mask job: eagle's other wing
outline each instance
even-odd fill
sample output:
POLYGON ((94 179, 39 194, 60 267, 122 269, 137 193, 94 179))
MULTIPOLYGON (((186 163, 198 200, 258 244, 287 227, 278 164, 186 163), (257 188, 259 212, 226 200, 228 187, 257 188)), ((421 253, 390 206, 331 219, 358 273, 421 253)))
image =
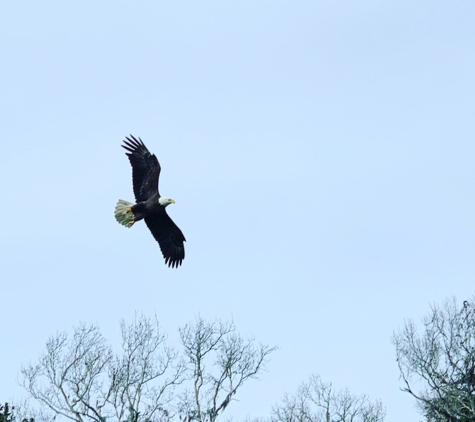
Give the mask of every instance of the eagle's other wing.
POLYGON ((160 210, 149 215, 144 218, 145 222, 155 239, 159 244, 160 248, 165 259, 165 263, 170 267, 177 267, 182 264, 182 262, 185 256, 184 243, 186 240, 182 232, 167 214, 165 208, 161 208, 160 210))
POLYGON ((131 135, 131 138, 127 137, 122 147, 128 151, 127 155, 131 164, 133 171, 133 188, 135 197, 137 202, 143 201, 147 199, 158 192, 158 181, 161 169, 160 165, 155 155, 151 154, 140 138, 138 140, 131 135))

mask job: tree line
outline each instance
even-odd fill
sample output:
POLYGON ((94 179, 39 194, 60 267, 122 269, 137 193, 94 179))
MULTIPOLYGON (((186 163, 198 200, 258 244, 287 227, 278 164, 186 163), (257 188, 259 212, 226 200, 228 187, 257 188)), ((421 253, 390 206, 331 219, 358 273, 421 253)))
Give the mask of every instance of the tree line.
MULTIPOLYGON (((276 347, 257 343, 254 338, 245 338, 238 333, 233 322, 207 321, 199 317, 194 322, 179 329, 181 352, 170 347, 157 319, 141 315, 130 323, 120 322, 121 346, 119 353, 115 353, 96 325, 80 324, 70 334, 63 332, 52 336, 46 343, 46 349, 36 362, 25 365, 21 370, 21 384, 28 393, 30 404, 24 402, 16 411, 7 404, 0 406, 0 422, 53 422, 57 417, 77 422, 169 422, 177 419, 183 422, 214 422, 225 413, 244 384, 263 373, 276 347)), ((454 299, 447 300, 440 306, 434 305, 419 327, 412 321, 406 321, 401 330, 392 333, 403 391, 414 397, 426 422, 466 422, 475 420, 475 302, 473 298, 460 304, 454 299)), ((317 375, 312 375, 292 394, 287 393, 271 409, 268 417, 254 422, 384 422, 385 409, 381 401, 353 395, 347 389, 337 390, 317 375)))

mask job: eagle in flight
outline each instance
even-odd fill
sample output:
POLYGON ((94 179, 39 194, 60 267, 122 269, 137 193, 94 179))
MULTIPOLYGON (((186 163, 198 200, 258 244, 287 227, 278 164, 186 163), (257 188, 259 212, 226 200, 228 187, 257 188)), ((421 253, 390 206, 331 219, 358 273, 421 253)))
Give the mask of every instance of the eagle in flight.
POLYGON ((146 224, 156 241, 158 242, 166 264, 174 269, 181 265, 185 255, 184 244, 186 240, 182 232, 169 216, 166 211, 166 207, 170 204, 175 203, 173 199, 162 197, 159 192, 158 186, 161 167, 155 155, 151 154, 140 138, 137 139, 131 135, 124 142, 123 148, 127 150, 127 155, 132 166, 133 188, 136 201, 135 204, 119 199, 115 209, 115 218, 121 224, 130 228, 137 221, 144 219, 146 224))

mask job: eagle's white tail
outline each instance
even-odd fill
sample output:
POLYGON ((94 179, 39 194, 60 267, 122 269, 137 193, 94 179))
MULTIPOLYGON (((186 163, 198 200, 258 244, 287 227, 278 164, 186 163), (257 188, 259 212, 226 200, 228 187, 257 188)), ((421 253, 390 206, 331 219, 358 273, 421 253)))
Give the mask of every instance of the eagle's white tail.
POLYGON ((118 222, 123 225, 130 228, 134 224, 135 220, 135 216, 131 209, 134 204, 123 200, 119 200, 116 206, 115 211, 115 217, 118 222))

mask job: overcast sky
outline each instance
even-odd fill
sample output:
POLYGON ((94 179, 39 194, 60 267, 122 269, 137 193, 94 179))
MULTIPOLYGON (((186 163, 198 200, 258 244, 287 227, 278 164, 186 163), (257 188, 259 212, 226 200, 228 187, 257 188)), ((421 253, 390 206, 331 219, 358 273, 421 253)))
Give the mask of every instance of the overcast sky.
POLYGON ((460 301, 474 294, 475 252, 475 120, 475 4, 474 0, 322 1, 18 1, 0 4, 0 118, 2 122, 0 251, 1 281, 0 402, 26 396, 16 381, 22 363, 38 358, 48 337, 80 322, 97 323, 112 342, 119 338, 119 319, 131 320, 136 312, 157 316, 173 343, 178 328, 196 317, 233 319, 240 333, 279 348, 259 381, 249 381, 226 411, 229 416, 266 416, 285 391, 291 393, 314 372, 338 388, 382 400, 387 408, 387 422, 419 421, 412 397, 401 392, 391 335, 409 318, 420 320, 432 305, 454 294, 460 301), (167 210, 186 236, 186 258, 179 270, 166 268, 158 246, 142 222, 128 231, 114 220, 113 212, 117 199, 132 200, 131 169, 120 143, 128 133, 140 137, 161 162, 161 193, 176 200, 167 210))

